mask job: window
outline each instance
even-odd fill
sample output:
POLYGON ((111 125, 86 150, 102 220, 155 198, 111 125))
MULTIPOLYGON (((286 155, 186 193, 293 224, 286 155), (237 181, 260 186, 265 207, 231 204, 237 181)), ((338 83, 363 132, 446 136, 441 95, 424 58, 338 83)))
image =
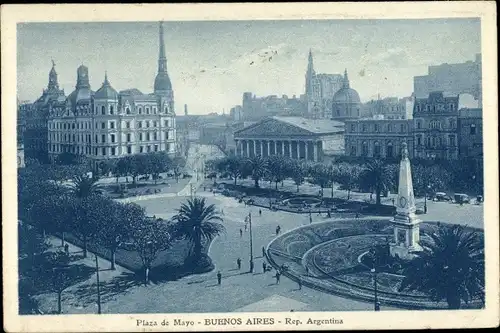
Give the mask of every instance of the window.
POLYGON ((420 129, 421 128, 421 124, 419 120, 417 123, 417 129, 420 129))
POLYGON ((111 122, 110 123, 110 128, 113 129, 115 128, 115 122, 113 121, 111 122))
POLYGON ((157 132, 154 132, 154 136, 153 137, 156 142, 157 139, 157 132))
POLYGON ((110 108, 110 114, 113 115, 114 113, 113 105, 111 105, 110 108))
POLYGON ((106 149, 104 146, 102 149, 102 155, 105 156, 106 154, 106 149))
POLYGON ((475 135, 476 133, 476 126, 475 124, 471 124, 470 127, 470 135, 475 135))
POLYGON ((143 153, 144 149, 144 147, 142 146, 138 147, 140 148, 140 153, 143 153))
POLYGON ((105 122, 102 122, 101 124, 101 128, 104 129, 106 128, 106 126, 105 122))
POLYGON ((387 126, 387 130, 388 132, 392 132, 392 124, 388 124, 387 126))
POLYGON ((106 142, 105 137, 106 139, 106 135, 104 133, 101 137, 102 141, 101 139, 101 142, 104 143, 106 142))
POLYGON ((98 153, 98 149, 96 148, 94 148, 94 155, 96 155, 97 157, 98 153))
POLYGON ((452 103, 450 104, 449 105, 450 111, 453 111, 455 107, 456 106, 452 103))
POLYGON ((366 141, 365 140, 362 144, 362 156, 368 156, 368 145, 366 141))
POLYGON ((386 155, 388 157, 393 157, 394 152, 393 147, 393 146, 392 142, 388 142, 387 144, 386 155))
POLYGON ((427 137, 427 146, 430 147, 431 145, 431 138, 429 137, 427 137))
POLYGON ((139 141, 142 141, 143 139, 143 133, 139 133, 139 141))
POLYGON ((72 142, 76 142, 75 138, 75 134, 73 134, 72 137, 72 142))
POLYGON ((95 135, 95 143, 98 143, 98 135, 95 135))
MULTIPOLYGON (((97 116, 98 112, 98 108, 96 105, 95 109, 95 113, 97 116)), ((97 156, 97 153, 96 154, 97 156)))
POLYGON ((111 155, 114 155, 112 156, 116 155, 116 149, 117 148, 113 147, 111 149, 111 155))
POLYGON ((150 114, 150 110, 149 107, 146 107, 146 114, 150 114))
POLYGON ((374 157, 380 157, 380 153, 381 151, 380 146, 378 141, 377 140, 374 144, 374 157))
POLYGON ((138 113, 141 114, 142 114, 142 107, 139 107, 138 109, 138 113))
POLYGON ((352 145, 354 146, 351 146, 351 156, 356 156, 356 146, 352 145))
POLYGON ((154 151, 157 152, 158 150, 158 145, 155 144, 154 147, 154 151))
POLYGON ((418 135, 417 138, 417 145, 420 146, 421 144, 421 135, 418 135))
POLYGON ((404 132, 406 128, 407 127, 403 124, 401 124, 400 129, 401 132, 404 132))
POLYGON ((150 133, 146 133, 146 141, 150 141, 150 133))
POLYGON ((126 141, 129 142, 131 141, 131 134, 130 133, 126 135, 126 141))
POLYGON ((130 114, 130 109, 128 106, 126 109, 126 114, 130 114))
POLYGON ((374 131, 377 132, 379 131, 379 127, 378 124, 374 124, 374 131))
POLYGON ((147 147, 147 151, 148 153, 151 152, 151 146, 148 145, 147 147))
POLYGON ((142 128, 142 121, 138 121, 138 128, 142 128))
POLYGON ((166 131, 165 134, 165 140, 169 140, 169 131, 166 131))
POLYGON ((362 127, 362 131, 365 132, 366 132, 366 124, 363 124, 362 127))
POLYGON ((111 134, 111 143, 115 143, 115 134, 111 134))
POLYGON ((157 114, 157 110, 156 107, 153 107, 153 113, 156 114, 157 114))
POLYGON ((157 125, 157 121, 154 121, 154 123, 153 127, 155 127, 156 129, 157 125))
POLYGON ((105 106, 102 106, 101 109, 101 114, 104 115, 105 115, 105 106))
POLYGON ((450 119, 449 122, 449 127, 451 128, 455 128, 455 123, 453 119, 450 119))
POLYGON ((148 121, 146 121, 146 128, 149 128, 150 126, 150 122, 148 121))
POLYGON ((449 135, 449 142, 450 146, 455 146, 455 136, 453 135, 449 135))
POLYGON ((355 132, 355 124, 351 124, 351 132, 355 132))
POLYGON ((129 129, 130 127, 130 123, 128 120, 126 123, 126 128, 129 129))
POLYGON ((131 146, 127 146, 127 154, 131 154, 132 152, 132 147, 131 146))

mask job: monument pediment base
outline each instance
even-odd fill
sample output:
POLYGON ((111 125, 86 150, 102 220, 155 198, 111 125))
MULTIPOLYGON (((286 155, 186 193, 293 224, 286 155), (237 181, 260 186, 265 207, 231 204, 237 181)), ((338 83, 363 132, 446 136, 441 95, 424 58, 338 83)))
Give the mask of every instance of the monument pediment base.
POLYGON ((416 244, 412 246, 406 246, 405 244, 401 244, 391 243, 390 246, 390 255, 394 257, 398 257, 405 260, 411 260, 415 258, 417 253, 421 251, 422 251, 422 247, 420 245, 416 244))

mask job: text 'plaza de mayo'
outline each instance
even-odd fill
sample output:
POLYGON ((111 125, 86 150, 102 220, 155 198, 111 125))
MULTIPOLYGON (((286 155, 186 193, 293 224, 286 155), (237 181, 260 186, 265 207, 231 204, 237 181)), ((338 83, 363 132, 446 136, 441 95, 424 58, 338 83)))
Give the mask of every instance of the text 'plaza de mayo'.
POLYGON ((362 102, 346 69, 343 74, 316 73, 313 61, 313 51, 309 51, 305 76, 304 95, 290 97, 273 95, 258 98, 250 92, 243 92, 242 105, 234 106, 229 114, 213 112, 207 115, 190 115, 186 104, 183 115, 175 115, 172 85, 168 74, 162 26, 160 22, 158 70, 152 94, 144 94, 137 89, 129 89, 118 92, 110 85, 112 80, 104 72, 102 85, 96 92, 92 91, 89 82, 89 69, 82 64, 77 70, 76 88, 68 97, 59 87, 54 63, 50 71, 48 87, 34 103, 18 102, 18 156, 51 160, 65 152, 87 157, 96 165, 103 161, 133 154, 164 151, 170 154, 186 155, 190 142, 215 145, 227 153, 248 157, 278 155, 311 161, 322 161, 341 156, 345 158, 400 158, 403 143, 407 143, 409 158, 456 160, 464 158, 482 161, 482 101, 481 54, 476 55, 475 60, 457 64, 443 64, 429 67, 428 75, 414 77, 414 91, 407 97, 388 97, 362 102))

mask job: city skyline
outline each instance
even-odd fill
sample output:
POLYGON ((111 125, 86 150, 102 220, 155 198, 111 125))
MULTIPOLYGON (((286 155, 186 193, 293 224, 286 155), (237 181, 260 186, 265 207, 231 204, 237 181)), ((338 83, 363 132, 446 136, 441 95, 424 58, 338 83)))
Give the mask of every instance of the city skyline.
MULTIPOLYGON (((412 95, 414 76, 427 74, 427 66, 445 63, 456 63, 474 60, 474 55, 480 52, 480 19, 443 19, 438 20, 348 20, 308 21, 229 21, 165 22, 165 39, 168 71, 172 82, 177 113, 182 114, 184 104, 188 104, 190 114, 228 111, 232 106, 240 104, 243 92, 249 91, 259 96, 285 94, 289 96, 303 94, 308 50, 312 49, 316 73, 342 73, 347 67, 352 87, 359 92, 362 102, 381 97, 395 96, 402 97, 412 95)), ((152 93, 158 53, 157 22, 121 23, 34 23, 18 25, 18 99, 35 101, 46 86, 52 58, 55 62, 60 85, 68 96, 73 91, 76 80, 76 68, 83 63, 88 67, 92 90, 96 91, 101 86, 106 70, 111 84, 117 91, 136 87, 144 93, 152 93), (58 36, 56 44, 51 36, 58 36)))

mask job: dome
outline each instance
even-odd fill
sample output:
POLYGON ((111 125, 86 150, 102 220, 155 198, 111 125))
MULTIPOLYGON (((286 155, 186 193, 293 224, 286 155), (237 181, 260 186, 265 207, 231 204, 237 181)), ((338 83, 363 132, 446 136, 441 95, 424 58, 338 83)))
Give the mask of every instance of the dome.
POLYGON ((355 90, 351 88, 342 88, 334 95, 333 99, 333 103, 360 103, 360 99, 359 95, 356 90, 355 90))
POLYGON ((118 99, 118 94, 117 92, 110 84, 107 77, 107 72, 105 75, 105 79, 100 89, 97 90, 94 96, 95 100, 96 99, 115 100, 118 99))
POLYGON ((158 74, 155 79, 154 87, 154 91, 167 91, 172 90, 172 87, 170 79, 167 73, 158 73, 158 74))
POLYGON ((78 89, 74 91, 68 96, 68 100, 70 101, 72 105, 76 105, 80 102, 89 101, 91 97, 91 90, 89 89, 81 88, 83 89, 78 89))

